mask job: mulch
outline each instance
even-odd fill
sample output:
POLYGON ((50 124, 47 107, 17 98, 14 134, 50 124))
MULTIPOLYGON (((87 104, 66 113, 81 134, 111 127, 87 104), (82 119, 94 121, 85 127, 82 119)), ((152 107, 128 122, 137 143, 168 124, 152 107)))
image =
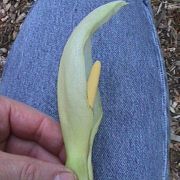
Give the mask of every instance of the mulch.
MULTIPOLYGON (((169 106, 171 117, 170 116, 171 130, 170 156, 170 162, 171 180, 180 180, 180 0, 152 0, 152 4, 154 15, 155 23, 160 40, 162 51, 164 57, 167 73, 169 89, 170 99, 170 108, 169 106)), ((15 39, 20 29, 21 25, 25 18, 30 8, 35 0, 1 0, 0 3, 0 77, 1 77, 3 69, 9 51, 12 43, 15 39)))
POLYGON ((168 80, 170 100, 170 113, 171 117, 170 121, 171 125, 171 132, 170 155, 170 161, 171 179, 176 180, 180 180, 180 0, 168 0, 170 1, 164 0, 165 1, 154 0, 152 1, 155 21, 155 24, 157 29, 161 44, 162 52, 164 57, 166 68, 168 80))

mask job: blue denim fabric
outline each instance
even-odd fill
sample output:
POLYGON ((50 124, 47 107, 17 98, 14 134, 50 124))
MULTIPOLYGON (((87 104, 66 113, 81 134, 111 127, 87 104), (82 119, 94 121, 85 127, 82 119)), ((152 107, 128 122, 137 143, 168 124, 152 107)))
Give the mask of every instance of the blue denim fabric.
MULTIPOLYGON (((93 149, 93 154, 94 176, 95 180, 163 180, 168 179, 168 141, 169 137, 168 132, 168 93, 164 66, 153 21, 149 2, 144 0, 129 0, 129 5, 125 7, 95 34, 93 41, 93 57, 102 61, 102 72, 100 82, 100 91, 104 114, 103 119, 96 137, 93 149)), ((3 76, 1 87, 1 94, 30 105, 49 115, 58 120, 57 99, 56 90, 59 61, 65 44, 74 27, 91 11, 95 8, 105 3, 110 2, 110 0, 76 0, 72 1, 62 0, 39 0, 34 7, 27 18, 10 52, 3 76)))

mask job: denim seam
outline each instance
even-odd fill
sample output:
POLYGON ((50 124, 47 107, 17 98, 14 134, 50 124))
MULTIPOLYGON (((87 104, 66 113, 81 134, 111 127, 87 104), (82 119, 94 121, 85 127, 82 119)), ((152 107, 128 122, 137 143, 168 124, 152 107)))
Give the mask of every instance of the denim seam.
MULTIPOLYGON (((164 112, 165 119, 166 119, 164 123, 164 127, 167 131, 168 133, 168 122, 167 124, 168 118, 167 120, 168 115, 167 110, 168 105, 167 101, 168 102, 166 94, 167 90, 167 85, 166 87, 165 81, 166 81, 164 76, 166 75, 163 72, 164 68, 162 64, 163 59, 162 58, 161 51, 159 47, 159 43, 154 25, 152 17, 150 14, 149 10, 146 4, 145 5, 143 1, 143 5, 145 6, 145 11, 147 15, 149 21, 152 25, 152 35, 155 45, 156 46, 158 50, 156 51, 157 57, 158 60, 159 58, 158 65, 160 70, 159 74, 160 74, 161 85, 163 86, 162 106, 162 107, 165 111, 164 112)), ((164 156, 162 157, 167 157, 164 160, 165 165, 164 169, 162 173, 162 178, 165 180, 168 176, 167 177, 168 162, 167 158, 168 154, 168 150, 166 150, 168 146, 168 136, 166 132, 165 141, 163 144, 163 152, 164 156)))

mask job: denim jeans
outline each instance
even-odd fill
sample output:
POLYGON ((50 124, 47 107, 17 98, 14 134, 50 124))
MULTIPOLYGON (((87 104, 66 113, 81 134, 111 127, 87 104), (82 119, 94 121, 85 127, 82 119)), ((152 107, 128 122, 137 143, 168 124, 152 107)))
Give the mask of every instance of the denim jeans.
MULTIPOLYGON (((168 143, 169 139, 168 108, 168 91, 164 65, 159 46, 159 42, 153 22, 152 14, 150 4, 148 0, 126 0, 130 4, 125 7, 107 23, 94 34, 93 41, 93 59, 101 60, 102 64, 102 70, 99 88, 102 101, 103 111, 103 118, 94 142, 93 151, 94 180, 163 180, 168 179, 168 143)), ((58 67, 64 46, 74 27, 91 11, 97 7, 105 3, 110 2, 110 0, 39 0, 32 9, 25 21, 17 38, 11 49, 5 68, 1 84, 1 94, 30 105, 58 120, 57 99, 57 81, 58 67)))

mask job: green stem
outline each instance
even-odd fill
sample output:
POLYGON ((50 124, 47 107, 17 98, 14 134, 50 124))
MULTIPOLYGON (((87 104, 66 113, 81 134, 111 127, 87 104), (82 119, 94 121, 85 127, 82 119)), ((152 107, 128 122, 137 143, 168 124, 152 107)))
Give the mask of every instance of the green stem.
POLYGON ((82 155, 83 156, 75 156, 67 159, 66 166, 67 167, 71 169, 71 170, 75 172, 78 178, 78 180, 92 180, 94 179, 90 179, 89 176, 88 165, 88 161, 87 157, 86 157, 82 155))

